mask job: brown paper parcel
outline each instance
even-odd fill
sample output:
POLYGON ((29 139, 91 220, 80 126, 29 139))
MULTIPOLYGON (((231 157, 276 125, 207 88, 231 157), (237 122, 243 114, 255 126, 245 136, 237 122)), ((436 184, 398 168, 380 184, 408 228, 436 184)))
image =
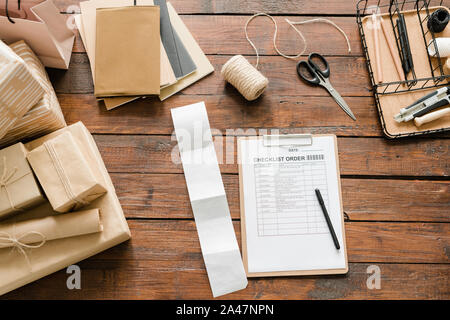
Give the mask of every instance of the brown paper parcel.
POLYGON ((50 133, 66 126, 66 123, 53 87, 48 78, 45 68, 33 52, 24 41, 19 41, 9 46, 13 51, 24 60, 34 77, 40 84, 44 88, 45 92, 43 96, 36 105, 31 108, 22 118, 17 121, 4 137, 0 139, 0 146, 4 146, 21 140, 25 138, 29 138, 50 133))
POLYGON ((55 211, 62 213, 78 209, 91 203, 92 201, 106 193, 106 188, 100 183, 99 178, 95 176, 91 168, 92 164, 86 159, 81 151, 84 145, 78 145, 70 132, 65 132, 60 135, 45 142, 27 155, 28 160, 52 206, 55 211))
POLYGON ((44 202, 44 198, 40 190, 37 182, 33 174, 30 166, 26 158, 27 151, 21 142, 0 151, 0 220, 26 209, 44 202))
MULTIPOLYGON (((92 137, 82 123, 79 122, 26 144, 27 149, 32 150, 41 145, 46 141, 60 135, 65 132, 71 132, 78 145, 84 145, 85 156, 92 163, 94 174, 99 175, 100 181, 108 190, 107 194, 93 201, 86 209, 100 208, 103 231, 98 233, 46 242, 41 248, 26 250, 30 265, 28 265, 21 253, 11 248, 0 249, 0 296, 10 291, 76 263, 125 241, 130 238, 130 232, 114 188, 94 141, 92 137)), ((55 214, 48 203, 16 217, 25 220, 55 214)))
POLYGON ((34 106, 43 96, 44 90, 39 83, 33 76, 30 70, 23 59, 17 55, 14 51, 0 40, 0 139, 12 128, 18 119, 22 118, 24 114, 34 106))
POLYGON ((100 213, 99 209, 92 209, 74 212, 67 214, 60 214, 16 222, 14 219, 10 219, 6 222, 0 224, 0 248, 5 248, 17 246, 22 246, 26 249, 26 245, 40 243, 60 239, 89 234, 99 232, 103 229, 100 218, 100 213))
POLYGON ((135 6, 131 7, 111 8, 96 9, 96 38, 94 83, 95 83, 95 97, 155 95, 160 93, 160 19, 158 6, 135 6))

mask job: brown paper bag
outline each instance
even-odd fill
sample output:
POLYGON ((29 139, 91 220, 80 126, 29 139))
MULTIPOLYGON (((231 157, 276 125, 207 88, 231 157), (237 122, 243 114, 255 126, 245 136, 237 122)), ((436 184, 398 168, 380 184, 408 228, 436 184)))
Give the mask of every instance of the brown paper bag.
POLYGON ((78 209, 89 204, 94 200, 106 193, 106 189, 99 181, 93 173, 91 165, 80 150, 83 146, 78 145, 70 132, 66 132, 52 139, 47 141, 41 146, 28 153, 27 158, 31 165, 54 210, 62 213, 78 209))
MULTIPOLYGON (((104 231, 87 235, 56 240, 47 242, 41 247, 34 249, 26 250, 27 258, 17 250, 10 248, 0 249, 0 295, 62 269, 114 246, 130 238, 130 232, 111 180, 93 138, 82 123, 80 122, 33 141, 24 145, 29 151, 38 147, 48 140, 58 136, 65 132, 71 132, 78 145, 84 145, 83 152, 92 164, 94 173, 106 187, 108 191, 104 196, 93 201, 86 209, 100 208, 101 213, 101 219, 104 231)), ((29 219, 54 215, 51 205, 47 204, 33 209, 15 217, 24 221, 29 219)))
POLYGON ((25 61, 21 58, 10 48, 0 40, 0 140, 16 122, 42 98, 44 90, 39 83, 33 76, 25 61))
POLYGON ((96 97, 149 95, 160 94, 160 29, 159 7, 155 6, 135 6, 131 7, 97 9, 96 24, 95 73, 95 93, 96 97))
POLYGON ((69 27, 65 17, 59 13, 59 11, 51 0, 48 0, 34 6, 29 10, 23 11, 17 10, 17 7, 12 5, 12 1, 10 0, 9 10, 11 16, 18 16, 22 18, 11 18, 16 23, 11 23, 6 16, 0 16, 0 38, 9 43, 15 42, 21 40, 25 40, 36 54, 45 66, 60 69, 68 69, 75 36, 74 32, 69 27), (18 11, 18 15, 13 13, 18 11))
POLYGON ((2 219, 44 202, 44 198, 40 190, 37 182, 34 176, 26 158, 27 151, 21 142, 0 151, 0 219, 2 219))
POLYGON ((48 78, 45 68, 33 52, 24 41, 19 41, 9 46, 15 53, 24 60, 34 77, 45 90, 44 95, 39 102, 20 119, 13 126, 4 137, 0 139, 0 146, 4 146, 23 139, 45 134, 55 131, 66 126, 66 123, 53 87, 48 78))

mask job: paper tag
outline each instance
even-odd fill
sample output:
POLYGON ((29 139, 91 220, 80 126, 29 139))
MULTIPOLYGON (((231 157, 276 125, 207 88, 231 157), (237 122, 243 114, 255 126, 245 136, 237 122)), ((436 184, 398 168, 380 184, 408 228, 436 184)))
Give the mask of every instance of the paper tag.
POLYGON ((198 233, 203 256, 206 267, 213 296, 216 297, 246 288, 248 283, 232 222, 214 147, 207 114, 204 102, 177 108, 171 110, 174 125, 187 185, 198 233))

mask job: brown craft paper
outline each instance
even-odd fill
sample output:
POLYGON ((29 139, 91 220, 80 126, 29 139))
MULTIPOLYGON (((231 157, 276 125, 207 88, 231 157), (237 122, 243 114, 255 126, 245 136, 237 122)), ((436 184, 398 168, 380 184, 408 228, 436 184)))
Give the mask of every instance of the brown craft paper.
POLYGON ((21 142, 0 151, 0 220, 7 217, 43 202, 44 198, 40 191, 39 187, 26 158, 27 151, 21 142))
MULTIPOLYGON (((394 120, 394 116, 399 113, 399 110, 413 103, 420 98, 437 89, 435 88, 396 94, 379 95, 379 102, 386 128, 385 133, 390 136, 393 135, 414 133, 416 132, 441 129, 450 127, 450 116, 445 116, 437 120, 424 124, 419 128, 415 126, 414 121, 403 122, 399 123, 394 120)), ((422 78, 431 77, 431 73, 426 49, 422 35, 417 12, 413 10, 404 13, 414 65, 415 72, 418 79, 422 78)), ((396 71, 394 62, 392 58, 386 41, 383 35, 380 38, 380 49, 382 57, 382 64, 383 82, 400 81, 399 77, 396 71)), ((374 43, 371 27, 371 21, 370 16, 363 18, 363 24, 369 56, 374 70, 375 56, 374 43)), ((390 20, 388 15, 385 14, 381 16, 388 28, 387 32, 395 44, 395 39, 390 20)), ((439 36, 446 37, 450 37, 450 29, 448 26, 439 36)), ((432 57, 433 68, 437 67, 437 60, 432 57)), ((439 8, 430 8, 430 14, 439 8)), ((377 91, 382 92, 385 87, 380 87, 377 91)), ((424 19, 426 13, 421 13, 421 18, 424 19)), ((419 82, 418 85, 423 85, 423 82, 419 82)), ((441 62, 445 63, 444 58, 441 62)))
POLYGON ((6 134, 23 115, 41 99, 44 93, 44 90, 39 83, 33 76, 23 59, 18 56, 13 50, 0 40, 0 139, 6 134))
POLYGON ((97 198, 103 195, 106 191, 105 187, 101 185, 98 178, 94 175, 90 164, 81 151, 82 145, 78 145, 70 132, 67 132, 47 141, 40 146, 29 153, 27 157, 54 210, 62 213, 78 209, 87 205, 97 198))
POLYGON ((95 95, 99 97, 149 95, 159 94, 160 90, 160 27, 159 6, 134 6, 130 7, 97 9, 96 24, 95 77, 95 95))
POLYGON ((12 247, 23 244, 28 245, 38 243, 42 241, 48 241, 101 232, 103 228, 101 222, 99 209, 88 210, 73 212, 66 214, 62 214, 49 216, 17 222, 12 218, 0 224, 0 248, 5 248, 12 247))
POLYGON ((23 40, 10 45, 11 49, 24 60, 34 77, 44 89, 45 92, 41 100, 33 107, 20 119, 16 123, 0 141, 0 146, 4 146, 16 142, 25 138, 31 138, 35 136, 49 133, 64 127, 66 124, 57 98, 53 88, 48 78, 45 68, 33 52, 23 40))
MULTIPOLYGON (((21 253, 11 248, 0 249, 0 295, 8 292, 87 258, 116 245, 130 238, 130 232, 111 180, 92 137, 82 123, 79 122, 26 144, 27 150, 33 150, 44 142, 65 132, 71 132, 78 145, 86 146, 83 151, 91 163, 94 174, 99 175, 100 182, 105 185, 108 191, 104 196, 93 201, 85 210, 96 208, 100 209, 103 228, 102 232, 71 238, 49 241, 39 248, 26 250, 29 264, 21 253)), ((50 205, 47 203, 42 206, 31 210, 18 216, 22 221, 34 218, 55 215, 50 205)))
MULTIPOLYGON (((78 28, 89 58, 93 77, 95 80, 95 67, 96 17, 96 8, 110 8, 128 6, 134 5, 132 0, 92 0, 80 2, 81 15, 76 19, 78 28)), ((160 46, 161 52, 160 88, 164 88, 177 82, 177 80, 171 66, 164 47, 161 42, 160 46)), ((139 97, 112 97, 103 99, 107 110, 110 110, 132 101, 139 99, 139 97)), ((137 5, 152 5, 154 4, 153 0, 142 0, 137 1, 137 5)))

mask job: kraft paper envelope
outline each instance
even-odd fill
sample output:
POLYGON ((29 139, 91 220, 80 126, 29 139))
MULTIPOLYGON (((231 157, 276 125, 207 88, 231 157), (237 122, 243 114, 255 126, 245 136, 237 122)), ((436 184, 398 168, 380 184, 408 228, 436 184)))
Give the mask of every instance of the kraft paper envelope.
MULTIPOLYGON (((26 148, 31 151, 46 141, 65 132, 71 132, 78 145, 85 146, 85 155, 95 166, 95 173, 99 175, 102 183, 109 191, 103 196, 93 201, 85 210, 99 208, 101 213, 101 222, 103 226, 103 231, 87 235, 56 240, 48 241, 40 248, 26 250, 28 263, 25 258, 19 251, 8 248, 0 249, 0 295, 8 292, 87 258, 129 239, 130 232, 113 185, 94 140, 84 125, 79 122, 26 144, 26 148)), ((55 214, 50 205, 46 204, 21 214, 15 217, 25 220, 53 215, 55 214)))
MULTIPOLYGON (((160 44, 161 48, 161 89, 169 86, 177 82, 175 75, 171 68, 170 62, 162 44, 160 44)), ((136 100, 142 97, 114 97, 110 98, 103 98, 107 110, 111 110, 118 107, 135 100, 136 100)))
MULTIPOLYGON (((95 80, 95 42, 96 38, 95 34, 96 24, 96 8, 110 8, 128 6, 134 5, 132 0, 92 0, 90 1, 85 1, 80 3, 81 15, 77 15, 75 18, 75 22, 79 31, 89 58, 93 77, 95 80)), ((160 46, 161 56, 161 65, 160 76, 161 78, 160 87, 163 88, 173 84, 177 82, 177 80, 164 47, 161 42, 160 46)), ((110 110, 140 98, 138 97, 112 97, 103 99, 107 110, 110 110)), ((137 2, 138 5, 154 5, 153 0, 142 0, 137 2)))
POLYGON ((148 95, 159 94, 160 90, 160 29, 159 6, 134 6, 130 7, 97 9, 96 21, 95 78, 95 95, 99 97, 148 95))
MULTIPOLYGON (((75 17, 75 21, 78 28, 90 61, 91 70, 94 77, 95 72, 95 56, 96 26, 96 9, 101 8, 113 8, 133 5, 133 0, 92 0, 90 1, 85 1, 80 3, 81 12, 82 14, 75 17)), ((172 84, 176 82, 176 78, 171 66, 165 50, 161 43, 160 47, 161 49, 161 81, 160 86, 163 87, 172 84)), ((154 5, 153 0, 142 0, 137 2, 138 5, 149 6, 154 5)))

